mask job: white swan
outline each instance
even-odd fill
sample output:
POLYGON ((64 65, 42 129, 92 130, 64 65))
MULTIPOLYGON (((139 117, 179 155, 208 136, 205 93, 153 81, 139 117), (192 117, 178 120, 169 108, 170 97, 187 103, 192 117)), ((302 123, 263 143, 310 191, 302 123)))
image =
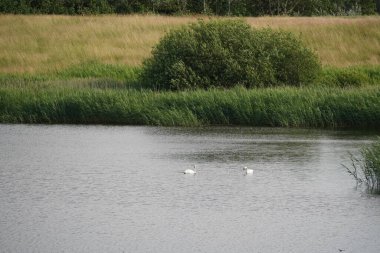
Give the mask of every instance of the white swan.
POLYGON ((249 169, 246 167, 244 167, 243 170, 243 172, 244 170, 246 175, 251 174, 253 174, 253 169, 249 169))
POLYGON ((196 165, 194 165, 194 169, 187 169, 182 173, 187 174, 195 175, 197 173, 196 169, 196 165))

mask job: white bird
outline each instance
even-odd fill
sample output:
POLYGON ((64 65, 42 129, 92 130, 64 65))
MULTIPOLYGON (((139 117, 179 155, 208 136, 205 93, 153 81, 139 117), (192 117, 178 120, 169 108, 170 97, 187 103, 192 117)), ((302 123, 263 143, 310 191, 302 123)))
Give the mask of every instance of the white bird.
POLYGON ((196 165, 194 165, 194 169, 187 169, 182 173, 187 174, 195 175, 197 173, 196 169, 196 165))
POLYGON ((244 167, 243 170, 243 172, 244 170, 246 175, 251 174, 253 174, 253 169, 249 169, 246 167, 244 167))

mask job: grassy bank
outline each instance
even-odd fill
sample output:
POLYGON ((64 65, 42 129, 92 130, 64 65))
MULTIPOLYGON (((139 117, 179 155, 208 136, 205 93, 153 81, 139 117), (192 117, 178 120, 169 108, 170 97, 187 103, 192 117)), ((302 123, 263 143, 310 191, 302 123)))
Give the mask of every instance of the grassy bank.
POLYGON ((107 124, 148 125, 182 126, 215 125, 277 126, 282 127, 356 128, 377 128, 380 124, 380 86, 370 86, 360 88, 345 89, 337 88, 288 88, 256 89, 248 90, 241 88, 229 90, 193 91, 185 92, 158 92, 121 89, 58 88, 54 87, 41 89, 0 87, 0 123, 52 123, 107 124))
MULTIPOLYGON (((0 73, 0 87, 27 88, 41 88, 45 87, 49 88, 53 87, 92 88, 127 88, 142 89, 141 85, 138 80, 142 70, 141 67, 130 67, 125 65, 107 64, 102 64, 94 62, 84 63, 86 64, 74 65, 69 68, 47 73, 0 73)), ((342 68, 330 67, 324 67, 314 83, 310 83, 308 86, 321 87, 358 87, 368 85, 376 85, 380 84, 380 65, 378 66, 370 66, 366 67, 362 66, 342 68)))
POLYGON ((254 27, 273 27, 294 32, 311 47, 315 49, 324 65, 322 72, 315 81, 306 87, 296 88, 284 87, 248 90, 244 89, 174 92, 155 92, 143 89, 138 81, 142 61, 150 55, 151 48, 168 29, 187 23, 196 21, 197 17, 131 16, 88 16, 84 17, 48 16, 24 16, 2 15, 0 19, 0 123, 60 123, 154 125, 177 126, 228 125, 303 127, 330 128, 378 128, 380 122, 380 17, 335 18, 331 17, 303 18, 275 17, 245 18, 254 27))
MULTIPOLYGON (((132 16, 96 16, 76 17, 46 15, 42 16, 26 16, 0 15, 0 73, 49 73, 90 62, 96 62, 120 65, 139 66, 150 54, 151 49, 168 29, 187 23, 196 21, 198 17, 132 16)), ((326 66, 342 67, 360 65, 380 65, 380 17, 363 17, 347 18, 325 17, 300 18, 284 17, 263 17, 261 18, 244 18, 248 23, 255 27, 268 27, 284 29, 298 34, 307 45, 316 50, 322 62, 326 66)))
POLYGON ((27 88, 39 89, 44 88, 53 88, 51 87, 62 88, 68 87, 77 88, 140 88, 138 83, 138 78, 141 72, 141 67, 130 67, 125 65, 107 64, 103 64, 92 62, 76 65, 57 71, 45 73, 0 73, 0 87, 27 88))

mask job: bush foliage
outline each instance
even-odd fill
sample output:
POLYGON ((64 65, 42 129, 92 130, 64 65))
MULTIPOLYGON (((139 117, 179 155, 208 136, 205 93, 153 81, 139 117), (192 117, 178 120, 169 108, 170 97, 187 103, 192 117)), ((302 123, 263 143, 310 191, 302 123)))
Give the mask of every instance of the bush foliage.
POLYGON ((264 87, 288 84, 298 86, 309 83, 314 80, 320 70, 320 64, 315 54, 309 49, 304 46, 302 42, 289 32, 266 29, 253 29, 247 24, 241 21, 231 20, 218 20, 207 22, 201 21, 170 32, 162 38, 158 45, 152 50, 153 57, 145 61, 142 76, 142 82, 147 86, 157 90, 164 89, 179 90, 201 88, 221 87, 228 88, 238 85, 248 87, 264 87))
POLYGON ((366 15, 380 12, 380 0, 294 0, 280 1, 258 0, 152 0, 0 0, 0 13, 17 13, 28 14, 32 13, 53 14, 69 14, 73 15, 115 13, 123 14, 130 13, 145 13, 149 12, 165 14, 186 13, 205 13, 219 15, 252 16, 271 15, 292 15, 297 16, 304 15, 308 16, 315 15, 358 15, 362 14, 366 15))

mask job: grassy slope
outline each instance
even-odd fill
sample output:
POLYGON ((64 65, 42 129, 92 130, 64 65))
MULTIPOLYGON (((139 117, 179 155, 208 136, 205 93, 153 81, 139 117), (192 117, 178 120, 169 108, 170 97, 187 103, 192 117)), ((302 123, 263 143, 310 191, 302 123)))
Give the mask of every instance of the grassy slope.
MULTIPOLYGON (((48 73, 89 62, 95 62, 134 66, 140 65, 144 58, 149 57, 151 48, 167 30, 179 25, 195 21, 198 17, 135 16, 69 16, 24 16, 0 15, 0 73, 48 73)), ((264 17, 262 18, 246 18, 247 22, 256 27, 267 27, 280 28, 297 33, 310 46, 315 49, 324 65, 340 67, 344 66, 365 65, 380 65, 380 17, 364 17, 346 18, 324 17, 302 18, 280 17, 264 17)))

